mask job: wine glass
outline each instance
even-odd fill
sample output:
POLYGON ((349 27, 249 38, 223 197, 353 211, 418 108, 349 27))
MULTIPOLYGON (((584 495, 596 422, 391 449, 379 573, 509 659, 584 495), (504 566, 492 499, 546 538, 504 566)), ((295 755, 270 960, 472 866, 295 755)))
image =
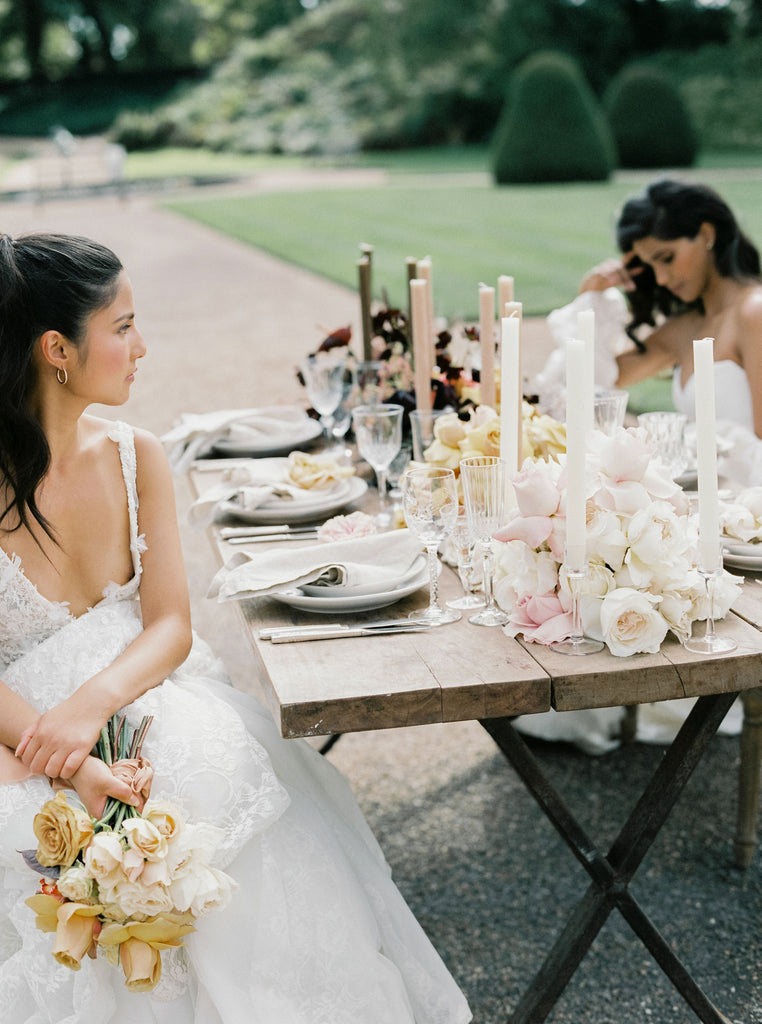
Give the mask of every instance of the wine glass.
POLYGON ((461 614, 456 609, 444 608, 439 604, 437 549, 442 540, 451 533, 455 526, 459 505, 456 479, 452 470, 431 466, 409 469, 402 478, 402 486, 405 517, 408 527, 425 545, 428 558, 430 600, 428 608, 423 612, 410 612, 410 618, 435 627, 460 620, 461 614))
POLYGON ((464 593, 461 597, 452 599, 446 602, 447 607, 461 609, 471 609, 483 607, 485 603, 483 595, 473 592, 474 559, 477 546, 471 537, 465 508, 461 506, 458 511, 458 515, 452 536, 457 555, 457 570, 464 593))
POLYGON ((347 357, 347 351, 343 348, 311 355, 302 361, 300 368, 307 392, 314 409, 318 412, 325 436, 331 438, 335 412, 342 401, 347 357))
POLYGON ((353 427, 359 453, 373 468, 376 474, 377 485, 379 496, 379 511, 374 520, 380 526, 391 526, 392 518, 387 493, 387 472, 391 463, 401 448, 403 407, 395 404, 359 405, 352 410, 353 427))
POLYGON ((470 533, 473 540, 483 545, 483 586, 485 602, 484 608, 469 618, 470 623, 487 626, 504 625, 510 617, 495 604, 493 590, 494 555, 491 535, 503 525, 505 496, 505 461, 495 456, 474 456, 460 460, 460 476, 463 483, 464 501, 470 533))

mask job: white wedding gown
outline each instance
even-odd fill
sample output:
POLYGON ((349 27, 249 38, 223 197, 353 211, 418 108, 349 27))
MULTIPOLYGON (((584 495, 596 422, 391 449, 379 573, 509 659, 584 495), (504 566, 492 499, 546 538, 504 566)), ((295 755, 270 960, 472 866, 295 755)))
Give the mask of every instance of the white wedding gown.
MULTIPOLYGON (((234 690, 209 648, 196 638, 189 658, 173 675, 125 709, 133 727, 147 713, 155 716, 143 750, 155 768, 153 795, 164 795, 184 808, 190 820, 211 821, 225 831, 216 863, 238 881, 231 905, 201 918, 184 949, 164 951, 162 980, 151 994, 131 994, 124 986, 122 971, 101 958, 85 961, 78 973, 57 965, 51 954, 53 936, 36 930, 34 913, 23 902, 36 890, 38 879, 16 851, 36 847, 31 820, 52 792, 42 777, 0 786, 0 1023, 5 1024, 407 1024, 464 1024, 472 1018, 465 1000, 391 880, 389 868, 343 777, 304 741, 283 741, 266 711, 251 697, 234 690)), ((51 707, 115 658, 141 631, 138 593, 142 539, 138 534, 135 452, 130 428, 118 423, 110 435, 119 444, 129 507, 135 577, 124 586, 109 585, 99 605, 74 619, 65 605, 47 601, 26 578, 18 560, 0 552, 0 678, 39 710, 51 707)))

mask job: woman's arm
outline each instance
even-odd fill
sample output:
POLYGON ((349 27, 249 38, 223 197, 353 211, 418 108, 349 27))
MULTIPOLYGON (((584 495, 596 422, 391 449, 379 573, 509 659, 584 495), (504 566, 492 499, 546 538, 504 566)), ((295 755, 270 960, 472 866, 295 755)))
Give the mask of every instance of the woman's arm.
POLYGON ((93 747, 101 729, 113 714, 162 681, 185 660, 191 645, 190 611, 186 577, 177 521, 172 480, 165 454, 159 442, 146 432, 136 432, 140 532, 145 535, 147 548, 142 557, 143 571, 139 590, 144 630, 112 664, 83 683, 69 698, 43 715, 25 731, 17 750, 23 761, 33 772, 69 779, 93 747))
POLYGON ((676 345, 678 330, 675 321, 668 322, 654 330, 645 341, 645 351, 634 348, 626 351, 617 356, 617 363, 619 370, 617 386, 627 386, 653 376, 676 365, 679 360, 676 345))

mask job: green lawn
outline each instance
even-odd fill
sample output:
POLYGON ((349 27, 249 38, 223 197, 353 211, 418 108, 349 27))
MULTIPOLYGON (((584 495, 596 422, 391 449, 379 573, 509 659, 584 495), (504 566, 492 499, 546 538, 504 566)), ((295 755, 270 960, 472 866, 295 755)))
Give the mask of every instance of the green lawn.
MULTIPOLYGON (((392 176, 384 187, 275 192, 177 201, 167 205, 180 213, 348 287, 356 288, 358 247, 361 242, 373 244, 373 292, 376 300, 386 291, 392 304, 406 303, 406 257, 432 257, 436 313, 452 318, 476 318, 479 281, 493 284, 501 273, 515 277, 516 295, 529 315, 543 314, 574 296, 580 279, 590 266, 613 252, 613 225, 617 209, 626 197, 641 188, 646 177, 633 175, 603 184, 550 185, 494 187, 488 180, 458 184, 448 175, 408 172, 392 176)), ((718 168, 701 176, 715 184, 732 205, 751 237, 762 240, 762 176, 753 168, 745 174, 718 168)))

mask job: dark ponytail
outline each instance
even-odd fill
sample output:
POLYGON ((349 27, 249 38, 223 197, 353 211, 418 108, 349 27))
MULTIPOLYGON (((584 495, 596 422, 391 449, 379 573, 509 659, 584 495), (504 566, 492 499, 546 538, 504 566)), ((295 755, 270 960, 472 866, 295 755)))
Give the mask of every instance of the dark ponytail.
MULTIPOLYGON (((740 280, 760 277, 760 256, 755 246, 741 230, 732 211, 716 191, 706 185, 682 183, 670 180, 660 180, 649 185, 643 193, 627 201, 621 211, 617 225, 617 241, 621 252, 629 252, 635 242, 649 236, 666 241, 682 238, 695 239, 703 223, 711 223, 715 229, 714 258, 718 272, 723 276, 740 280)), ((627 294, 633 318, 627 331, 639 347, 644 348, 635 333, 641 325, 655 326, 657 313, 670 317, 694 308, 704 311, 701 299, 686 305, 667 289, 658 285, 651 268, 634 259, 632 265, 639 267, 639 273, 633 277, 635 289, 627 294)))
POLYGON ((50 451, 43 429, 33 409, 32 399, 37 381, 37 373, 33 357, 36 342, 46 330, 57 330, 76 346, 82 345, 91 315, 114 299, 122 265, 110 250, 82 237, 49 234, 34 234, 13 239, 7 235, 0 235, 0 482, 3 488, 0 506, 0 526, 6 527, 7 517, 15 512, 15 530, 19 525, 30 526, 30 516, 52 537, 51 528, 37 506, 36 493, 49 465, 50 451))

